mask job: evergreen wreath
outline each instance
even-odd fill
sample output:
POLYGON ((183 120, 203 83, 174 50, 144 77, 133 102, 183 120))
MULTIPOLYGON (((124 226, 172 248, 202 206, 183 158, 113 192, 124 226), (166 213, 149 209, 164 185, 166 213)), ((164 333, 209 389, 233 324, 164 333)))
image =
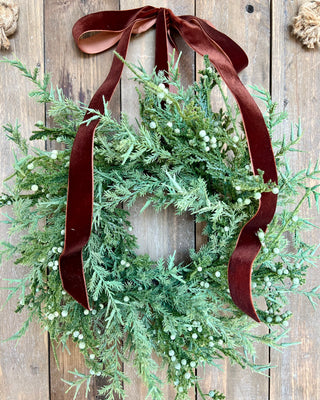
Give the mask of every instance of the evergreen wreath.
POLYGON ((168 76, 154 71, 149 75, 143 68, 126 63, 142 88, 139 92, 140 118, 137 129, 130 125, 124 114, 119 121, 112 117, 106 103, 104 116, 93 110, 89 110, 101 121, 96 131, 94 147, 94 204, 92 233, 84 253, 84 268, 92 311, 86 310, 62 289, 58 268, 58 259, 63 247, 69 159, 74 138, 88 108, 65 97, 60 89, 54 90, 47 74, 42 81, 38 76, 38 68, 31 72, 19 60, 7 61, 35 84, 36 89, 29 94, 39 102, 51 104, 48 112, 55 125, 49 127, 39 120, 30 139, 65 143, 65 149, 46 151, 32 146, 21 136, 18 124, 3 126, 6 137, 17 145, 19 152, 15 157, 12 187, 5 184, 5 191, 0 198, 0 207, 10 206, 13 214, 5 215, 13 241, 2 243, 1 255, 25 266, 25 275, 20 279, 8 279, 8 300, 15 296, 19 298, 16 313, 27 308, 29 316, 20 330, 10 338, 16 340, 26 333, 31 320, 36 319, 50 335, 52 344, 65 347, 70 338, 77 344, 90 370, 89 376, 74 370, 75 381, 66 381, 75 391, 75 399, 82 383, 88 389, 93 376, 108 376, 108 383, 98 391, 109 400, 125 396, 122 382, 128 380, 120 366, 133 354, 135 367, 147 386, 149 398, 157 400, 163 398, 160 381, 155 372, 158 366, 151 356, 153 352, 160 356, 167 371, 167 378, 176 388, 176 399, 187 399, 189 387, 196 386, 201 398, 223 399, 224 395, 213 389, 208 393, 202 393, 195 370, 200 364, 216 365, 222 357, 258 372, 266 370, 269 366, 255 364, 255 345, 259 343, 278 348, 283 348, 290 316, 288 294, 304 294, 314 306, 319 298, 319 287, 307 292, 301 285, 305 282, 307 270, 317 262, 316 247, 304 241, 300 232, 313 228, 312 222, 298 215, 300 207, 313 198, 319 207, 318 181, 320 176, 318 164, 297 172, 292 172, 287 156, 295 147, 301 136, 300 123, 292 127, 290 135, 279 140, 274 133, 276 128, 286 117, 286 113, 277 111, 276 105, 265 90, 253 86, 254 94, 265 103, 265 121, 271 136, 279 175, 279 186, 264 183, 262 174, 253 176, 244 133, 238 110, 224 93, 220 78, 205 56, 205 68, 201 71, 199 80, 185 90, 182 86, 177 63, 171 62, 168 76), (207 236, 207 242, 197 251, 190 249, 189 260, 176 264, 174 253, 167 259, 152 260, 148 255, 136 255, 137 241, 128 218, 130 206, 141 196, 147 197, 141 213, 148 206, 160 211, 173 204, 177 214, 188 212, 195 216, 195 221, 204 223, 203 235, 207 236), (279 193, 279 208, 266 233, 257 232, 263 248, 254 262, 252 277, 252 290, 254 298, 264 297, 265 307, 256 306, 259 317, 269 328, 269 334, 258 334, 252 330, 258 325, 233 304, 228 289, 227 266, 241 228, 255 212, 261 194, 264 190, 279 193), (220 91, 225 106, 217 111, 212 109, 210 97, 213 89, 220 91), (176 87, 176 93, 167 92, 168 84, 176 87))

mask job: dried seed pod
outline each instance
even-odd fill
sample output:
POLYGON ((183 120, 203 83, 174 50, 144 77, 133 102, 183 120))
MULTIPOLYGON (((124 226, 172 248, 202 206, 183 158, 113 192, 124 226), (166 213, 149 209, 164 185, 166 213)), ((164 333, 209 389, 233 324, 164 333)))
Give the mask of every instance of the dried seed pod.
POLYGON ((18 18, 18 14, 19 10, 18 5, 11 0, 0 0, 0 50, 3 48, 7 50, 10 48, 10 43, 7 37, 11 35, 16 31, 18 18))
POLYGON ((306 46, 309 48, 313 48, 317 45, 320 46, 320 1, 316 0, 308 1, 300 6, 298 14, 295 18, 293 24, 293 29, 292 33, 306 46))

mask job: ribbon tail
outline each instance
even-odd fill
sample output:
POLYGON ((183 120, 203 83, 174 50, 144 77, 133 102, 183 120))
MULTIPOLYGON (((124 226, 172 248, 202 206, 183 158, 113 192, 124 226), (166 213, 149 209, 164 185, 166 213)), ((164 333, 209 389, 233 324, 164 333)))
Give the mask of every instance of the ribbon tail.
POLYGON ((265 232, 267 229, 267 225, 273 218, 276 207, 277 197, 271 192, 262 193, 261 201, 257 212, 254 216, 243 228, 238 238, 235 249, 229 261, 228 274, 229 287, 231 296, 235 304, 243 311, 252 318, 258 322, 260 321, 254 307, 251 291, 251 280, 252 266, 255 259, 261 248, 261 242, 257 236, 257 232, 260 228, 265 232))
MULTIPOLYGON (((223 49, 214 39, 214 35, 209 35, 203 28, 203 24, 195 16, 187 21, 176 17, 176 27, 188 45, 201 55, 208 54, 210 61, 216 68, 236 100, 240 110, 246 135, 251 162, 255 176, 260 170, 264 172, 263 178, 265 183, 271 181, 277 183, 277 172, 269 134, 262 115, 254 100, 240 80, 232 62, 226 52, 228 48, 225 37, 223 41, 223 49)), ((254 308, 251 289, 251 275, 253 263, 261 247, 257 234, 259 229, 266 230, 273 217, 276 207, 277 197, 274 193, 262 193, 257 213, 243 228, 240 234, 234 251, 229 262, 228 275, 230 291, 233 301, 239 308, 256 321, 260 321, 254 308)))
MULTIPOLYGON (((59 259, 59 267, 62 284, 65 290, 77 301, 86 308, 90 310, 83 266, 82 250, 88 241, 91 232, 92 216, 93 188, 93 173, 91 168, 93 151, 92 149, 93 137, 98 121, 94 120, 88 126, 81 124, 73 145, 70 159, 69 178, 67 199, 65 233, 65 242, 64 249, 59 259)), ((85 120, 89 118, 90 114, 86 113, 85 120)))
MULTIPOLYGON (((70 161, 66 216, 65 235, 65 246, 59 260, 60 274, 63 286, 68 293, 77 301, 85 307, 89 309, 89 305, 84 273, 82 251, 89 239, 91 232, 93 209, 93 142, 96 127, 100 120, 95 120, 87 125, 84 123, 81 124, 73 144, 70 161)), ((123 67, 123 63, 115 56, 108 76, 93 97, 89 105, 90 109, 97 110, 102 113, 104 112, 104 104, 103 97, 107 101, 109 101, 120 79, 123 67)), ((125 31, 117 47, 117 51, 124 59, 126 56, 129 42, 133 27, 132 23, 125 31)), ((84 121, 89 120, 93 115, 88 111, 85 116, 84 121)))
POLYGON ((86 285, 83 268, 82 267, 82 256, 81 251, 67 256, 60 258, 60 275, 62 283, 63 288, 80 304, 86 309, 90 310, 90 308, 86 285))

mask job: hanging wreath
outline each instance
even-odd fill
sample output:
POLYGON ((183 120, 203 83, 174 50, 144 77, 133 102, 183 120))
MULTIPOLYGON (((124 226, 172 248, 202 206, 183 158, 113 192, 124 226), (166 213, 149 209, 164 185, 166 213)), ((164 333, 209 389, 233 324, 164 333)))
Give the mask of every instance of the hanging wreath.
MULTIPOLYGON (((20 134, 18 125, 4 127, 7 137, 18 146, 20 153, 14 160, 14 184, 1 196, 1 206, 10 206, 13 212, 8 219, 10 235, 19 239, 5 244, 1 254, 26 267, 26 274, 19 280, 9 279, 9 297, 19 294, 18 312, 26 308, 29 315, 22 328, 11 339, 17 339, 24 335, 32 319, 37 319, 43 328, 49 332, 53 343, 65 346, 71 338, 78 346, 90 370, 88 377, 76 371, 79 380, 67 382, 76 387, 100 375, 108 377, 108 384, 99 390, 110 400, 115 392, 124 397, 122 381, 127 379, 120 366, 134 353, 134 364, 147 386, 151 399, 161 398, 160 383, 154 372, 158 367, 151 356, 154 351, 168 369, 168 380, 177 388, 177 399, 186 399, 189 388, 196 385, 202 397, 224 398, 214 390, 206 394, 201 392, 194 369, 206 363, 214 365, 223 357, 259 372, 267 367, 254 364, 255 344, 260 343, 279 348, 285 337, 291 312, 287 309, 289 293, 305 294, 313 304, 319 296, 317 289, 306 291, 300 286, 305 282, 307 269, 316 262, 315 247, 304 242, 300 232, 311 228, 312 223, 298 215, 300 207, 313 196, 318 200, 317 185, 310 186, 311 180, 319 178, 319 168, 293 172, 286 157, 301 137, 300 124, 290 134, 290 138, 273 139, 273 146, 280 175, 279 186, 264 183, 262 175, 253 176, 242 125, 238 123, 239 111, 231 106, 229 100, 223 93, 219 76, 207 61, 199 81, 186 89, 181 86, 177 65, 171 65, 169 76, 153 72, 150 76, 143 69, 130 66, 142 88, 139 93, 140 121, 137 131, 124 115, 120 121, 113 118, 106 104, 104 115, 90 109, 100 120, 94 143, 94 173, 95 191, 92 233, 84 253, 84 268, 92 310, 86 310, 63 290, 58 270, 58 259, 63 248, 67 181, 70 154, 75 135, 88 109, 63 96, 62 90, 50 90, 48 75, 42 83, 38 78, 38 69, 31 73, 18 61, 9 61, 35 83, 37 89, 30 94, 38 101, 50 104, 49 114, 54 122, 54 127, 47 127, 40 121, 36 123, 36 130, 30 139, 55 141, 66 144, 65 150, 46 151, 30 145, 20 134), (141 212, 148 206, 160 211, 173 204, 177 214, 188 212, 194 215, 196 221, 205 223, 203 235, 207 236, 207 241, 197 253, 192 247, 189 254, 190 260, 176 264, 174 254, 166 259, 153 260, 147 255, 136 255, 136 241, 128 215, 132 206, 139 197, 145 197, 146 201, 141 212), (266 306, 257 309, 258 317, 271 329, 269 334, 252 333, 257 324, 234 305, 229 293, 227 275, 228 262, 243 224, 256 212, 258 201, 263 191, 273 191, 279 194, 279 210, 266 232, 259 231, 258 236, 263 248, 255 260, 252 277, 253 299, 264 298, 266 306), (211 110, 210 96, 212 89, 220 91, 225 102, 224 109, 211 110), (168 92, 167 85, 175 86, 176 93, 168 92)), ((267 92, 254 87, 255 94, 266 104, 265 120, 271 135, 287 115, 278 112, 267 92)))
POLYGON ((318 184, 311 183, 319 179, 318 163, 298 172, 292 172, 286 155, 294 150, 301 136, 300 124, 281 140, 272 137, 275 129, 287 116, 278 111, 268 92, 254 87, 255 96, 263 100, 266 108, 264 118, 236 75, 247 63, 246 55, 233 41, 213 28, 208 22, 192 16, 177 17, 169 10, 146 6, 140 9, 92 14, 79 20, 72 31, 79 47, 89 52, 101 51, 119 42, 109 77, 94 96, 89 106, 80 105, 65 97, 60 89, 53 90, 47 74, 41 82, 37 68, 30 72, 20 61, 9 61, 37 86, 30 96, 47 105, 54 126, 49 127, 39 120, 30 139, 55 141, 65 144, 64 150, 45 151, 32 146, 21 136, 18 125, 4 126, 5 135, 20 148, 14 162, 13 184, 1 195, 0 206, 10 206, 13 213, 6 219, 15 240, 4 244, 0 255, 26 267, 26 273, 20 280, 8 279, 9 300, 15 295, 19 296, 17 311, 28 309, 28 317, 22 328, 11 339, 21 338, 34 318, 49 332, 53 344, 65 347, 70 339, 77 344, 90 371, 88 376, 74 370, 75 381, 66 382, 78 392, 81 384, 86 383, 88 389, 93 376, 105 376, 109 382, 98 391, 108 400, 125 396, 123 382, 128 380, 121 367, 132 355, 134 365, 148 387, 148 395, 155 400, 162 398, 161 383, 155 373, 158 367, 152 356, 154 351, 167 369, 167 381, 173 383, 177 392, 176 399, 188 399, 188 389, 195 385, 201 398, 224 399, 223 395, 213 389, 208 393, 202 393, 195 371, 197 367, 207 364, 214 365, 223 357, 259 372, 269 367, 255 364, 255 345, 259 343, 282 348, 290 316, 288 294, 305 294, 314 305, 319 296, 318 288, 306 292, 301 286, 305 281, 307 269, 317 261, 316 247, 305 242, 300 232, 313 226, 311 222, 299 216, 298 211, 305 201, 319 200, 318 184), (166 259, 153 260, 148 254, 137 255, 137 243, 129 218, 130 208, 141 196, 146 200, 141 212, 150 206, 159 211, 173 205, 176 214, 187 212, 204 225, 203 234, 208 240, 198 251, 190 249, 188 259, 177 264, 174 253, 166 259), (137 128, 132 127, 125 115, 118 121, 109 113, 108 102, 121 75, 124 62, 132 71, 139 86, 140 121, 137 128), (186 89, 181 84, 177 63, 173 58, 167 71, 168 49, 173 43, 170 29, 178 31, 190 46, 203 55, 208 51, 199 80, 186 89), (151 74, 124 61, 131 33, 140 33, 150 28, 155 22, 157 26, 156 68, 151 74), (220 91, 224 102, 224 108, 212 109, 211 92, 220 91), (223 92, 221 76, 227 83, 239 106, 235 106, 223 92), (269 334, 253 332, 259 320, 269 327, 269 334), (81 39, 82 34, 93 31, 98 35, 81 39), (265 300, 263 307, 252 303, 261 297, 265 300), (279 208, 273 219, 277 196, 279 208), (111 20, 106 31, 106 17, 111 20))

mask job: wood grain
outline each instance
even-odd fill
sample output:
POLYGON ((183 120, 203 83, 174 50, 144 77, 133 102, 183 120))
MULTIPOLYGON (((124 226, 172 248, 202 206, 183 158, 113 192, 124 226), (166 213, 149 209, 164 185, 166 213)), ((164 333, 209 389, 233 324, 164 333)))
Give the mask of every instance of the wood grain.
MULTIPOLYGON (((18 331, 27 317, 27 313, 15 314, 14 310, 18 299, 14 298, 5 309, 0 311, 0 400, 12 400, 49 399, 48 362, 47 350, 48 346, 47 334, 42 332, 36 324, 32 325, 25 337, 20 340, 18 344, 11 342, 1 343, 2 340, 8 338, 18 331)), ((9 122, 15 125, 17 118, 21 126, 21 131, 25 139, 29 137, 35 122, 44 118, 44 110, 43 106, 35 104, 27 95, 34 87, 18 71, 8 65, 0 63, 0 127, 9 122)), ((27 2, 20 2, 20 15, 18 23, 18 28, 14 36, 10 37, 11 49, 7 52, 0 52, 0 59, 5 56, 9 58, 19 58, 32 69, 38 64, 43 68, 43 7, 42 2, 31 0, 27 2)), ((3 179, 12 173, 13 153, 13 146, 5 138, 1 131, 0 142, 0 180, 2 185, 3 179)), ((0 275, 0 286, 7 286, 7 282, 3 281, 1 278, 21 278, 25 273, 23 266, 17 266, 11 261, 1 265, 0 275)), ((0 240, 7 240, 7 228, 1 223, 0 228, 0 240)), ((8 293, 1 289, 0 294, 0 304, 3 305, 8 293)))
MULTIPOLYGON (((320 103, 319 93, 320 89, 320 52, 305 49, 290 34, 290 27, 299 7, 303 2, 295 0, 283 3, 281 8, 273 0, 272 63, 272 91, 273 97, 279 104, 282 109, 286 109, 292 122, 296 123, 300 116, 304 134, 299 144, 302 153, 292 153, 292 164, 296 170, 307 167, 309 160, 314 163, 320 154, 319 135, 320 121, 319 117, 320 103)), ((316 400, 320 399, 320 382, 319 373, 320 365, 319 350, 320 346, 319 325, 319 307, 315 312, 305 297, 291 296, 290 307, 294 314, 290 324, 291 329, 288 341, 302 343, 297 346, 287 348, 281 353, 271 351, 271 362, 279 367, 271 370, 270 400, 316 400)), ((310 211, 305 204, 299 215, 309 219, 319 226, 320 219, 315 210, 310 211)), ((309 273, 307 283, 305 287, 311 289, 319 284, 319 272, 314 269, 309 273)), ((319 244, 319 232, 314 230, 304 235, 305 240, 315 244, 319 244)), ((289 132, 290 126, 289 122, 283 125, 278 133, 289 132)))
MULTIPOLYGON (((269 3, 263 0, 249 2, 253 7, 253 13, 248 13, 246 7, 249 3, 245 1, 231 2, 211 1, 201 0, 196 3, 197 16, 208 20, 219 30, 226 34, 238 43, 247 53, 249 60, 249 66, 239 75, 245 85, 256 84, 268 89, 269 85, 270 25, 269 3)), ((212 389, 217 389, 226 394, 228 400, 247 399, 245 400, 268 399, 268 377, 252 373, 249 369, 244 370, 237 366, 233 366, 225 359, 221 364, 223 372, 213 367, 208 367, 204 370, 199 368, 198 374, 202 379, 200 385, 205 394, 212 389)), ((261 364, 268 364, 269 350, 262 346, 256 346, 257 356, 257 362, 261 364)), ((220 96, 214 96, 213 106, 219 108, 222 104, 220 96)), ((205 239, 197 234, 197 249, 205 239)), ((201 58, 197 56, 197 70, 201 68, 203 64, 201 58)), ((266 327, 260 326, 257 331, 261 333, 266 332, 266 327)), ((197 232, 201 231, 200 225, 197 232)))
MULTIPOLYGON (((140 210, 146 200, 141 199, 130 209, 131 219, 134 228, 134 232, 138 239, 139 249, 140 254, 148 253, 153 258, 165 257, 176 251, 176 262, 186 259, 189 247, 194 247, 194 227, 193 218, 187 214, 177 217, 172 207, 159 213, 148 208, 140 215, 140 210)), ((135 64, 139 61, 150 73, 154 65, 155 43, 155 30, 153 29, 133 39, 130 44, 127 59, 135 64)), ((162 0, 154 1, 120 0, 120 9, 127 9, 150 5, 157 7, 169 7, 176 15, 194 14, 194 2, 166 1, 162 0)), ((133 123, 139 114, 139 110, 136 93, 133 82, 127 81, 131 74, 126 68, 123 72, 121 105, 123 112, 127 113, 133 123)), ((131 380, 131 385, 124 385, 132 400, 138 400, 146 398, 147 390, 131 365, 125 365, 124 370, 131 380)), ((185 84, 192 83, 194 76, 194 59, 193 54, 179 39, 178 44, 183 53, 183 60, 181 66, 185 84)), ((175 399, 175 391, 171 385, 167 385, 163 388, 166 400, 175 399)), ((157 374, 163 381, 166 376, 166 371, 162 370, 157 374)), ((189 395, 194 399, 194 391, 192 390, 189 395)))
MULTIPOLYGON (((112 51, 96 55, 86 55, 79 51, 74 42, 72 35, 72 28, 75 22, 84 15, 102 10, 117 10, 119 1, 113 0, 106 2, 102 0, 98 1, 91 0, 87 1, 51 0, 45 3, 45 61, 46 69, 52 76, 53 84, 63 89, 64 94, 74 100, 89 103, 93 95, 105 78, 110 68, 112 57, 112 51)), ((50 350, 50 366, 51 400, 72 400, 74 395, 74 388, 67 393, 68 385, 64 384, 60 379, 73 380, 73 376, 68 371, 78 370, 83 373, 88 373, 79 349, 70 341, 68 345, 71 355, 66 351, 62 352, 59 347, 57 354, 61 369, 57 368, 52 352, 50 350)), ((92 379, 89 395, 89 400, 98 399, 97 388, 103 384, 103 380, 92 379)), ((113 112, 119 113, 119 88, 114 95, 109 105, 113 112)), ((78 398, 85 398, 85 387, 81 387, 78 398)))

